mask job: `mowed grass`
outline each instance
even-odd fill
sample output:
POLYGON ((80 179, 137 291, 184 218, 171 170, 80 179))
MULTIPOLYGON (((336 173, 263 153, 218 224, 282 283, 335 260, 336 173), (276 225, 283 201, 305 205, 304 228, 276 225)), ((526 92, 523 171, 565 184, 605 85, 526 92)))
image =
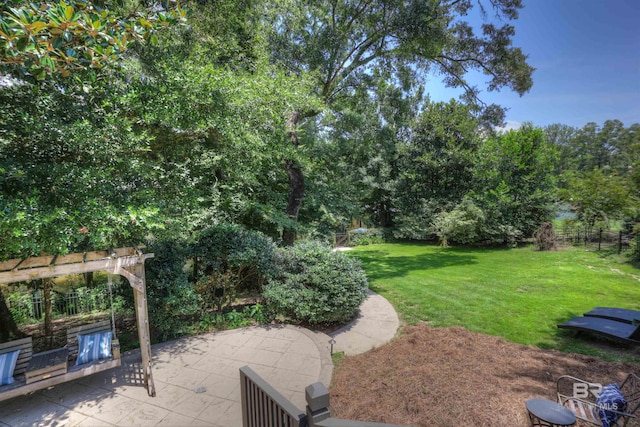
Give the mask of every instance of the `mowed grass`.
POLYGON ((431 245, 403 244, 384 244, 358 247, 349 253, 359 258, 368 276, 371 289, 387 298, 394 306, 405 323, 426 322, 434 326, 462 326, 470 330, 503 337, 513 342, 607 357, 620 358, 606 349, 618 349, 626 353, 624 346, 583 337, 574 339, 572 332, 558 329, 556 325, 598 306, 619 307, 640 310, 640 271, 627 264, 617 263, 601 253, 589 251, 579 248, 550 252, 535 251, 531 248, 503 249, 444 248, 431 245))

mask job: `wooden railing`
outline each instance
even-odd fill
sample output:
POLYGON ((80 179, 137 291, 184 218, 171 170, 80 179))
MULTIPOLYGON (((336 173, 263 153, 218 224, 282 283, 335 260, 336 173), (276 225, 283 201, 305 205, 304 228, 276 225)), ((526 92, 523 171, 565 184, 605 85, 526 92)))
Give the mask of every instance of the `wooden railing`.
POLYGON ((246 366, 240 369, 243 427, 307 427, 306 414, 301 411, 250 368, 246 366))
POLYGON ((403 427, 396 425, 338 419, 330 417, 329 402, 329 392, 321 382, 315 383, 306 387, 305 394, 307 405, 305 413, 300 410, 270 385, 249 367, 245 366, 240 369, 243 427, 403 427))

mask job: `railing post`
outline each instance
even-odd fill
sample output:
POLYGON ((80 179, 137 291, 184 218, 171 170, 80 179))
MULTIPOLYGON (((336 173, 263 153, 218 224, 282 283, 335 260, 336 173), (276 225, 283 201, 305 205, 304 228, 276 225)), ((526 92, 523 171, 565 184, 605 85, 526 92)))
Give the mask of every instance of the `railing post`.
POLYGON ((306 387, 305 394, 307 404, 306 408, 308 427, 316 427, 316 423, 317 423, 330 417, 329 403, 330 397, 329 392, 322 382, 317 382, 306 387))

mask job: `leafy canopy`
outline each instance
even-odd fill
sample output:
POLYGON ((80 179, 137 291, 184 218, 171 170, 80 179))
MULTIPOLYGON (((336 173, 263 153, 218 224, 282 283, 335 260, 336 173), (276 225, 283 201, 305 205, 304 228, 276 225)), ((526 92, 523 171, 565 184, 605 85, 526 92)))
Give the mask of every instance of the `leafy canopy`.
POLYGON ((88 0, 49 0, 39 3, 21 2, 13 0, 0 7, 0 72, 17 76, 42 80, 50 76, 68 77, 74 70, 99 69, 110 63, 114 62, 126 51, 136 44, 156 37, 156 31, 185 20, 188 13, 175 0, 159 2, 141 9, 132 11, 124 16, 120 15, 104 6, 88 0))

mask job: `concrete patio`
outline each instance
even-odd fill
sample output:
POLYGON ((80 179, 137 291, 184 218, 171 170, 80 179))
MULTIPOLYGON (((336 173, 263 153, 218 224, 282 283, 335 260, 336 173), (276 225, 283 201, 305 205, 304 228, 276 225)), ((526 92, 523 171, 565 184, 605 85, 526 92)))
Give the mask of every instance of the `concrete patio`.
POLYGON ((153 374, 157 397, 149 397, 142 381, 140 351, 127 352, 123 355, 121 367, 24 396, 0 402, 0 427, 18 427, 183 426, 235 427, 242 425, 239 367, 248 365, 300 409, 305 409, 305 387, 319 381, 329 387, 333 369, 330 340, 334 339, 334 352, 342 351, 348 355, 359 354, 386 343, 394 337, 399 326, 399 319, 392 305, 381 296, 370 291, 354 320, 329 336, 302 328, 287 325, 254 327, 218 332, 180 339, 152 346, 153 374))
POLYGON ((319 380, 328 386, 331 380, 332 366, 328 336, 292 326, 271 326, 246 328, 213 333, 168 342, 153 346, 153 374, 157 393, 157 397, 150 397, 142 384, 139 352, 133 352, 123 355, 122 367, 0 403, 0 426, 22 427, 47 426, 197 426, 229 427, 241 425, 241 411, 239 367, 248 365, 300 408, 305 408, 304 387, 319 380))

